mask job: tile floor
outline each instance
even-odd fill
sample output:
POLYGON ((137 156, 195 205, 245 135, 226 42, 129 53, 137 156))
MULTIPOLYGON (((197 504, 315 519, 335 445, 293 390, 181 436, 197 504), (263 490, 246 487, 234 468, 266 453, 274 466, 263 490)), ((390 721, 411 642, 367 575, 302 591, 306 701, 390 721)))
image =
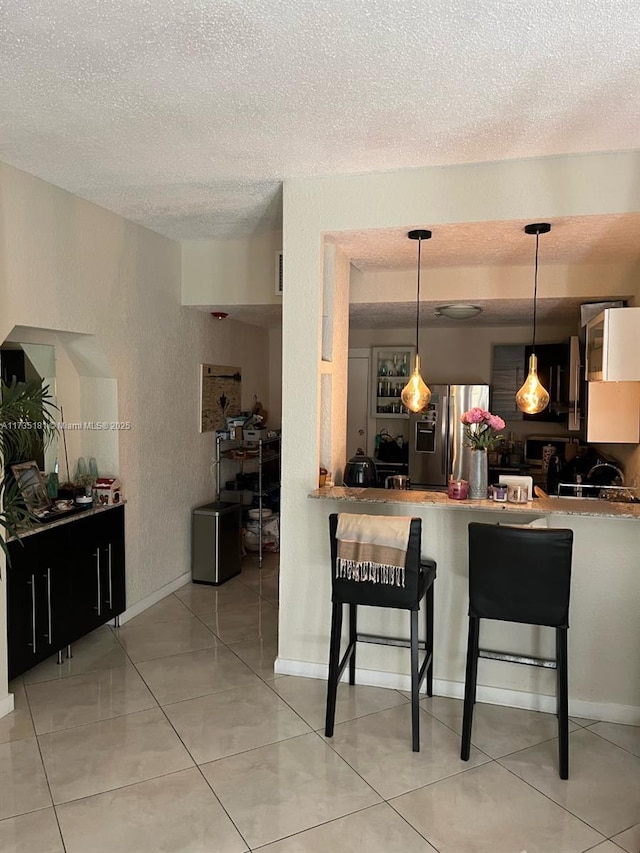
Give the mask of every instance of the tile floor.
POLYGON ((548 715, 478 704, 470 762, 460 762, 461 702, 437 697, 421 701, 422 752, 411 753, 409 703, 403 691, 340 686, 334 739, 326 741, 322 735, 326 684, 322 681, 273 675, 273 661, 276 654, 278 555, 269 555, 260 574, 253 559, 246 559, 241 576, 218 588, 188 584, 116 631, 105 626, 75 645, 73 658, 59 667, 52 658, 13 682, 17 710, 0 721, 0 850, 4 853, 206 853, 239 853, 255 849, 271 853, 564 853, 640 853, 640 728, 585 720, 572 720, 570 781, 558 780, 555 718, 548 715))

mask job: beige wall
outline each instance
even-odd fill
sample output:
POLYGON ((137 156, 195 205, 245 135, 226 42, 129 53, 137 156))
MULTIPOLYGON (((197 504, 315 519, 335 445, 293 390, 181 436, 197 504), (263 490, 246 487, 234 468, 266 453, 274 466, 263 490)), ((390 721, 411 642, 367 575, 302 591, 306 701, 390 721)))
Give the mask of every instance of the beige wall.
POLYGON ((277 429, 281 427, 282 409, 282 331, 280 327, 276 329, 270 329, 268 337, 269 345, 269 397, 270 403, 268 425, 272 428, 277 429))
MULTIPOLYGON (((436 227, 441 223, 554 220, 559 217, 640 211, 640 152, 551 158, 362 175, 284 181, 283 432, 282 516, 296 520, 284 529, 281 544, 281 599, 278 670, 320 675, 326 672, 330 610, 327 511, 338 508, 307 498, 316 485, 319 450, 321 446, 319 401, 323 272, 323 235, 329 232, 395 227, 436 227)), ((611 714, 640 720, 640 685, 637 680, 636 650, 640 640, 640 627, 629 617, 629 603, 639 607, 637 587, 628 583, 637 567, 639 527, 633 522, 574 524, 580 540, 579 607, 589 622, 589 614, 597 611, 600 593, 597 581, 605 561, 607 544, 616 539, 615 584, 608 589, 612 609, 625 614, 615 638, 610 619, 598 622, 598 644, 592 646, 586 667, 584 651, 576 647, 571 688, 571 702, 610 707, 611 714), (607 673, 606 683, 593 680, 592 672, 607 673)), ((451 596, 446 603, 451 615, 441 621, 436 676, 442 686, 460 684, 462 673, 459 635, 466 608, 463 592, 465 571, 463 550, 451 551, 450 516, 429 516, 429 525, 441 525, 442 574, 447 580, 438 596, 451 596)), ((386 650, 385 655, 367 657, 363 665, 388 676, 406 671, 399 652, 386 650)), ((493 685, 503 699, 505 690, 529 691, 532 681, 519 673, 496 674, 493 685)))
POLYGON ((276 254, 282 247, 282 233, 272 232, 241 239, 184 241, 182 245, 182 304, 187 305, 279 305, 282 297, 275 294, 275 274, 276 254))
MULTIPOLYGON (((492 347, 496 344, 531 344, 531 326, 494 327, 466 325, 450 325, 446 327, 426 327, 420 329, 420 350, 423 375, 427 383, 487 383, 491 381, 492 358, 492 347)), ((415 345, 415 327, 408 329, 351 329, 349 335, 349 348, 395 345, 399 343, 415 345)), ((578 332, 577 325, 540 326, 536 335, 538 343, 553 343, 561 341, 578 332)))
MULTIPOLYGON (((522 300, 529 310, 532 297, 532 266, 503 266, 459 266, 436 268, 425 267, 425 284, 422 298, 439 303, 493 299, 522 300)), ((572 297, 587 302, 607 296, 623 297, 632 296, 637 286, 639 271, 632 262, 620 263, 608 263, 545 264, 541 271, 538 295, 541 300, 572 297)), ((352 271, 350 300, 355 303, 382 303, 415 300, 416 275, 415 270, 364 272, 352 271)))
MULTIPOLYGON (((213 480, 210 468, 214 449, 213 433, 199 434, 199 366, 202 362, 243 367, 243 407, 250 407, 255 393, 269 407, 269 348, 267 331, 232 321, 216 322, 207 314, 181 306, 181 245, 10 167, 0 166, 0 341, 17 325, 95 336, 117 386, 118 418, 132 423, 132 430, 119 434, 119 468, 127 501, 127 600, 130 607, 190 570, 190 510, 213 497, 213 480)), ((0 702, 6 693, 5 624, 0 613, 0 702)), ((0 588, 0 601, 4 601, 5 589, 0 588)))

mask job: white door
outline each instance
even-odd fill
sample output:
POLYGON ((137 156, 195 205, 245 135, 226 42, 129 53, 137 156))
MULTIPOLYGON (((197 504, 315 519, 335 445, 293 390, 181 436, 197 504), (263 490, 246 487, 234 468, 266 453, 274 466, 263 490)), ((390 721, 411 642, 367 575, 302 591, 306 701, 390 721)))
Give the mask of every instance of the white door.
POLYGON ((368 456, 368 424, 369 402, 369 356, 350 356, 348 360, 347 417, 347 460, 355 455, 359 447, 368 456))

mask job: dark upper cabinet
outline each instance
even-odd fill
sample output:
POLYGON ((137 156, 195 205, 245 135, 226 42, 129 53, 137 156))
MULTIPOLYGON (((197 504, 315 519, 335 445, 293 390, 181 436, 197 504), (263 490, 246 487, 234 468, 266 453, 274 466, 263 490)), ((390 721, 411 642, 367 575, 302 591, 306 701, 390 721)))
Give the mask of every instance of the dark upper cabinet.
POLYGON ((570 414, 574 411, 579 391, 576 378, 571 378, 571 346, 569 340, 561 343, 536 345, 535 350, 538 362, 538 375, 541 382, 550 394, 550 405, 542 412, 535 415, 524 414, 517 409, 514 397, 527 376, 529 359, 533 347, 524 345, 496 345, 493 349, 492 384, 491 389, 491 411, 509 421, 518 420, 561 423, 566 425, 570 414))
POLYGON ((516 408, 515 395, 524 382, 525 375, 525 345, 494 345, 493 350, 493 357, 491 391, 491 411, 506 420, 522 420, 522 413, 516 408))
MULTIPOLYGON (((564 343, 536 345, 535 350, 538 362, 538 374, 540 381, 551 397, 549 405, 543 412, 534 415, 526 414, 522 415, 525 421, 533 421, 562 423, 566 422, 569 409, 569 343, 564 343)), ((528 369, 529 358, 534 349, 528 345, 525 349, 525 363, 528 369)))

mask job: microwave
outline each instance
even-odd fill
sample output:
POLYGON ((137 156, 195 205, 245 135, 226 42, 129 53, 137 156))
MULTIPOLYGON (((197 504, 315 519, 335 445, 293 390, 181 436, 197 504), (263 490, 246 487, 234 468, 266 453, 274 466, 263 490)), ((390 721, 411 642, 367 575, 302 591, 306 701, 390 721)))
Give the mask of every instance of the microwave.
POLYGON ((556 447, 558 455, 562 460, 566 458, 566 445, 572 442, 572 438, 567 436, 547 435, 530 435, 526 437, 524 444, 524 461, 529 467, 536 468, 542 468, 543 452, 543 448, 547 445, 552 445, 556 447))

